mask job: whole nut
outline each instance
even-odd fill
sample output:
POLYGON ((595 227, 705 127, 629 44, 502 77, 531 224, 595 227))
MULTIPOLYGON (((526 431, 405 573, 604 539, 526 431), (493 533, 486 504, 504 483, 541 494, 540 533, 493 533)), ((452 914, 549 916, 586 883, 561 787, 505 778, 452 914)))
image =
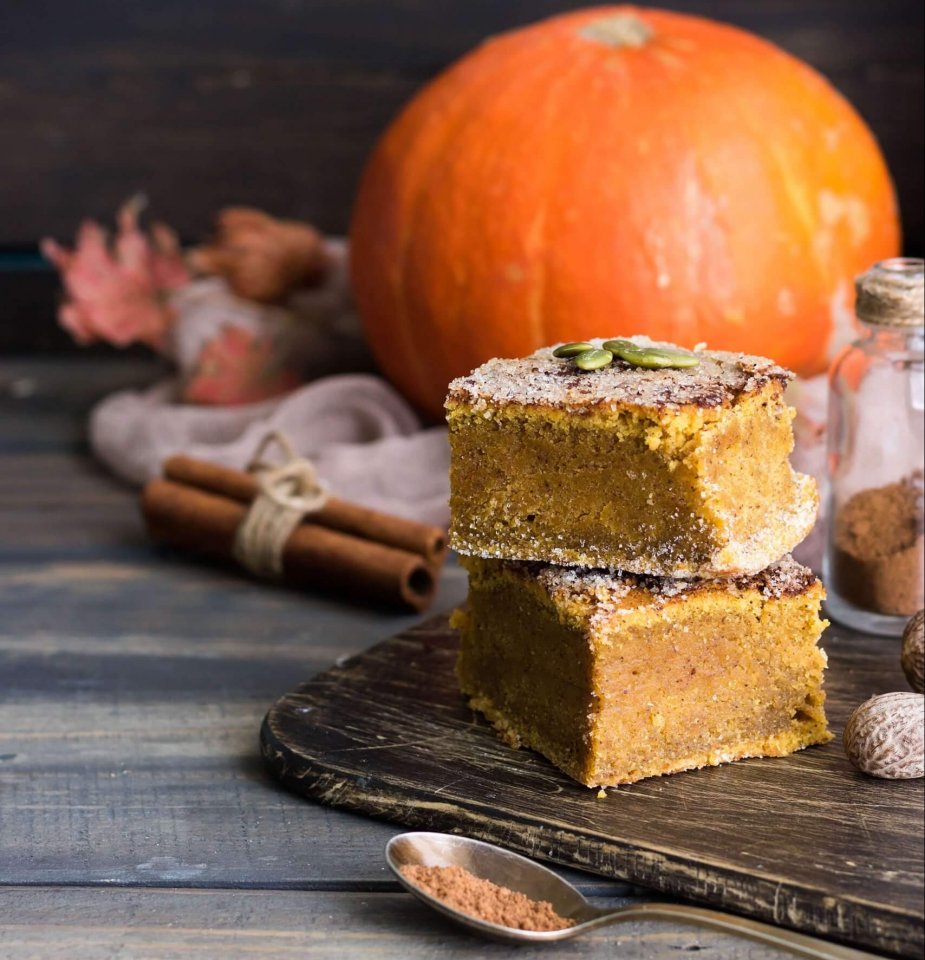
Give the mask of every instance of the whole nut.
POLYGON ((850 717, 844 732, 844 748, 851 763, 864 773, 886 779, 912 779, 925 776, 925 695, 917 693, 895 692, 873 697, 858 707, 850 717))
POLYGON ((911 687, 919 693, 925 692, 925 639, 925 610, 919 610, 910 620, 906 627, 903 635, 901 661, 902 667, 911 687))

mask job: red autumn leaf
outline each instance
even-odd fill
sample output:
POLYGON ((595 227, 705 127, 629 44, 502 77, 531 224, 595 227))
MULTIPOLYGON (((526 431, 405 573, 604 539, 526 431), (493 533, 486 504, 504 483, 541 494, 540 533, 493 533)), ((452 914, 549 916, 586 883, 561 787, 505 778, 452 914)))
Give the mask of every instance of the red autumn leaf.
POLYGON ((143 201, 133 197, 117 214, 117 233, 111 250, 105 229, 93 221, 85 221, 79 229, 73 250, 69 250, 50 238, 41 242, 42 253, 59 270, 67 298, 59 310, 59 321, 80 344, 101 340, 122 347, 135 342, 145 343, 156 349, 162 349, 174 315, 168 299, 169 292, 187 283, 190 278, 173 232, 164 225, 154 225, 150 239, 138 226, 138 217, 143 201))

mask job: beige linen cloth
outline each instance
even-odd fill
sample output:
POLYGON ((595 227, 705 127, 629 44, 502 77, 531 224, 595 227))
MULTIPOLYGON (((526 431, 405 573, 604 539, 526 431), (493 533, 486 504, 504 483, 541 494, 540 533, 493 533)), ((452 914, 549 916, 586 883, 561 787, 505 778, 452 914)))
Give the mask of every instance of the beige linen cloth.
POLYGON ((424 428, 416 413, 383 379, 367 374, 346 374, 319 379, 279 400, 238 407, 217 408, 174 404, 172 400, 177 388, 171 381, 142 392, 122 391, 102 400, 90 415, 90 442, 95 453, 117 476, 137 485, 160 475, 162 462, 176 452, 243 470, 268 429, 283 431, 297 451, 313 460, 319 475, 337 496, 385 512, 438 525, 448 523, 448 482, 449 450, 444 427, 424 428))

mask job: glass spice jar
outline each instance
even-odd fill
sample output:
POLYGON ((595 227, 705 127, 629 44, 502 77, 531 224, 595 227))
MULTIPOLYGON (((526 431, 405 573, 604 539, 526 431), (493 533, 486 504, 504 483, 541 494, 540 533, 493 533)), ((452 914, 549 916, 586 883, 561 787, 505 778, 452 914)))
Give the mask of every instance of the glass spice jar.
POLYGON ((925 468, 925 388, 923 354, 925 260, 896 258, 879 262, 857 279, 857 314, 863 333, 834 359, 829 375, 827 532, 824 569, 830 617, 845 625, 879 635, 900 635, 910 616, 925 605, 925 553, 923 535, 923 472, 925 468))

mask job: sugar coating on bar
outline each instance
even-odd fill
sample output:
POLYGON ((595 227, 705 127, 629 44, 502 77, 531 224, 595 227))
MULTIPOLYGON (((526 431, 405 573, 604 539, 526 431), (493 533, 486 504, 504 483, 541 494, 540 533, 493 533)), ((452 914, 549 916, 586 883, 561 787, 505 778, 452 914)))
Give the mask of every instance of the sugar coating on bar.
MULTIPOLYGON (((556 345, 538 350, 526 358, 491 359, 465 377, 457 378, 449 384, 448 405, 463 403, 481 407, 520 404, 579 412, 602 406, 630 405, 651 410, 663 410, 694 406, 710 409, 728 404, 741 394, 754 393, 773 381, 786 385, 795 375, 766 358, 724 351, 680 351, 698 356, 700 363, 692 368, 651 370, 635 367, 617 358, 610 367, 588 373, 580 372, 572 363, 552 357, 556 345)), ((679 347, 640 336, 624 337, 640 346, 665 348, 677 351, 679 347)), ((599 338, 587 341, 599 347, 606 341, 599 338)))

